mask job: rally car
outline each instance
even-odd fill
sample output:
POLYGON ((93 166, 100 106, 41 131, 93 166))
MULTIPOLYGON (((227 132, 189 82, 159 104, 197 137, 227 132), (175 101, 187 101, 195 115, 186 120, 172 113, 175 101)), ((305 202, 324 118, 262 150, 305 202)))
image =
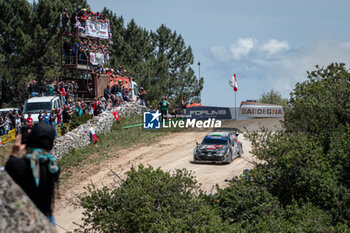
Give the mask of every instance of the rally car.
POLYGON ((207 134, 199 145, 198 141, 193 153, 194 163, 206 162, 223 163, 231 163, 236 157, 240 157, 243 153, 243 149, 242 144, 238 139, 239 129, 235 128, 217 128, 212 132, 207 134))

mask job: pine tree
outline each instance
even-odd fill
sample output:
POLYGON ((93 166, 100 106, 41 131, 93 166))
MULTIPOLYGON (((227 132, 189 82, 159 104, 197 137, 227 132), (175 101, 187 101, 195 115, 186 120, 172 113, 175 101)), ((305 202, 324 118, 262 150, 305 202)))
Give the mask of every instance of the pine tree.
POLYGON ((25 0, 0 0, 0 29, 1 33, 0 42, 0 56, 1 60, 0 67, 1 96, 0 101, 0 107, 11 105, 13 103, 19 105, 26 94, 27 93, 25 87, 26 81, 32 77, 26 75, 31 70, 28 65, 30 58, 30 38, 32 13, 30 4, 25 0))
MULTIPOLYGON (((60 69, 61 45, 62 39, 60 34, 59 19, 63 9, 67 8, 69 14, 81 8, 89 8, 86 0, 46 0, 34 1, 33 5, 24 0, 0 0, 0 29, 1 33, 0 42, 0 107, 6 105, 14 107, 23 103, 28 96, 26 85, 28 81, 34 79, 39 82, 55 80, 58 76, 60 69)), ((167 95, 172 103, 177 106, 184 95, 189 99, 200 98, 200 93, 203 87, 203 78, 197 78, 192 70, 193 56, 191 47, 186 45, 182 36, 163 25, 153 32, 140 27, 133 19, 124 27, 124 18, 116 16, 113 12, 105 8, 103 12, 110 20, 113 43, 110 48, 110 64, 113 69, 121 66, 131 74, 139 85, 144 87, 148 93, 147 98, 148 102, 157 102, 162 95, 167 95)))
POLYGON ((164 83, 165 94, 174 102, 177 107, 180 103, 182 98, 185 96, 189 99, 195 99, 200 100, 200 93, 203 88, 203 78, 197 79, 191 66, 194 60, 192 50, 190 46, 186 47, 184 40, 181 35, 177 35, 176 31, 173 32, 164 25, 161 25, 153 35, 152 38, 154 39, 157 46, 155 49, 158 59, 163 59, 163 55, 168 60, 168 75, 167 79, 164 83))

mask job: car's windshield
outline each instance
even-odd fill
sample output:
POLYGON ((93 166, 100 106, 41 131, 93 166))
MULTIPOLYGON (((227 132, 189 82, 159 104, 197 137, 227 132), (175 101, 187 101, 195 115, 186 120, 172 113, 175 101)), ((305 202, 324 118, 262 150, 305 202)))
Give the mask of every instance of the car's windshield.
POLYGON ((210 138, 206 137, 202 142, 202 144, 211 145, 226 145, 227 143, 227 139, 215 138, 210 138))
POLYGON ((46 111, 44 110, 51 111, 51 103, 49 102, 36 102, 34 103, 26 103, 24 107, 24 113, 39 113, 41 111, 46 111))

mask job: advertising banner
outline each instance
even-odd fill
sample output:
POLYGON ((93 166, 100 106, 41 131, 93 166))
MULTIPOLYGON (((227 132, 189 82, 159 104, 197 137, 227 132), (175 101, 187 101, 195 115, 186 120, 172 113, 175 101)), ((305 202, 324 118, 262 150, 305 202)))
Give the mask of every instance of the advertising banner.
POLYGON ((197 106, 195 107, 191 107, 186 109, 186 116, 192 118, 190 119, 205 120, 210 118, 219 119, 232 119, 231 113, 229 108, 221 107, 198 106, 197 106))
POLYGON ((284 113, 283 108, 282 106, 272 105, 242 105, 240 109, 240 115, 243 117, 254 118, 259 117, 269 118, 280 117, 284 117, 284 113))
POLYGON ((87 20, 85 26, 85 35, 87 36, 99 38, 104 39, 109 39, 109 23, 104 23, 87 20))
POLYGON ((104 63, 105 65, 105 58, 104 54, 100 53, 90 53, 90 63, 93 65, 97 65, 99 64, 103 66, 104 63))
POLYGON ((212 118, 220 120, 227 119, 245 120, 252 118, 279 118, 284 117, 284 111, 282 106, 274 105, 267 105, 269 104, 262 105, 256 104, 254 105, 244 104, 239 108, 216 107, 206 106, 200 106, 190 107, 186 109, 186 117, 191 119, 204 120, 212 118))

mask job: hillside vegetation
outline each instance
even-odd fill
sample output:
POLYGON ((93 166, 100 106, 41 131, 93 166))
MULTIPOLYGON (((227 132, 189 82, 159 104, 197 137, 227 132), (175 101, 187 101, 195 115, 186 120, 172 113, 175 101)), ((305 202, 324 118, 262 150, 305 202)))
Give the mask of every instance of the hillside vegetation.
POLYGON ((233 181, 228 188, 219 188, 217 194, 208 194, 201 191, 191 172, 179 170, 171 174, 151 167, 140 166, 129 171, 125 179, 117 179, 117 185, 100 189, 90 186, 81 198, 81 205, 85 208, 84 217, 86 231, 95 230, 119 232, 285 232, 349 232, 350 211, 348 207, 350 203, 349 169, 350 161, 348 152, 350 143, 349 113, 350 93, 350 74, 343 64, 330 64, 328 67, 309 72, 307 81, 297 84, 291 95, 284 123, 285 131, 274 133, 264 130, 246 135, 252 141, 253 153, 260 159, 266 161, 233 181))

